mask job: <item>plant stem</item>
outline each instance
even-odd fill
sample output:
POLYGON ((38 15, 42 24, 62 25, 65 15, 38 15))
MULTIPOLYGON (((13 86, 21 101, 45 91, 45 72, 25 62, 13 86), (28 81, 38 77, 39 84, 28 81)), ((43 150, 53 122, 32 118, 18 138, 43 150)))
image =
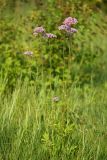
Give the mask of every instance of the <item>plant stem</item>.
POLYGON ((70 72, 71 66, 71 38, 70 36, 68 40, 70 41, 68 42, 69 48, 68 61, 68 83, 70 79, 69 80, 70 76, 70 72))
POLYGON ((49 57, 50 69, 50 91, 52 88, 52 83, 51 85, 52 76, 52 72, 51 74, 52 70, 52 62, 51 51, 50 46, 51 48, 50 41, 49 39, 49 57))

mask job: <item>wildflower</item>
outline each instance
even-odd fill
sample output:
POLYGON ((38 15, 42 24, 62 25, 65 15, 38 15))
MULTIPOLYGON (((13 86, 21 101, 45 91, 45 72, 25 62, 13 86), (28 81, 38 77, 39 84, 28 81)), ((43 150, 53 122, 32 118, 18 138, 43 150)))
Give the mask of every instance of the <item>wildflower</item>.
POLYGON ((71 33, 76 33, 77 31, 77 29, 73 28, 69 28, 71 29, 67 30, 67 32, 73 34, 71 33))
POLYGON ((58 102, 60 100, 59 97, 56 96, 52 98, 53 102, 58 102))
POLYGON ((71 26, 66 25, 62 25, 57 28, 60 30, 64 30, 68 33, 72 33, 70 34, 75 33, 77 32, 77 29, 73 28, 69 27, 71 26))
POLYGON ((73 28, 71 28, 72 25, 77 23, 78 22, 76 18, 69 17, 65 19, 63 23, 64 24, 58 27, 59 30, 63 30, 67 32, 68 34, 72 34, 77 32, 77 29, 73 28))
POLYGON ((22 54, 32 56, 33 54, 33 52, 31 51, 26 51, 22 54))
POLYGON ((71 26, 72 25, 77 23, 78 22, 76 18, 69 17, 65 19, 63 23, 65 25, 71 26))
POLYGON ((58 37, 54 34, 50 33, 46 33, 44 36, 44 37, 52 39, 50 38, 56 38, 58 37))
POLYGON ((66 25, 62 25, 57 28, 60 30, 65 30, 66 31, 70 29, 70 26, 66 25))
POLYGON ((45 29, 42 27, 36 27, 33 32, 33 33, 36 37, 39 33, 45 33, 45 29))

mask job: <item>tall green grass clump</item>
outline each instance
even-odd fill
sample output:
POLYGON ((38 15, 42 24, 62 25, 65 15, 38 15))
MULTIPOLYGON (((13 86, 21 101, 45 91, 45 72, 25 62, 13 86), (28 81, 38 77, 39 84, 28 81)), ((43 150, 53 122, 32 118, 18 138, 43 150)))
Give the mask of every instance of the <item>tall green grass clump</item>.
POLYGON ((53 91, 51 90, 47 90, 45 84, 38 90, 37 86, 28 86, 27 82, 23 83, 19 82, 13 92, 6 95, 2 91, 0 98, 0 160, 59 160, 84 160, 106 160, 107 156, 107 150, 106 146, 107 142, 107 126, 106 128, 107 120, 107 102, 106 104, 107 95, 106 91, 107 87, 106 85, 102 88, 94 88, 86 86, 83 88, 78 88, 73 85, 68 89, 57 88, 53 91))

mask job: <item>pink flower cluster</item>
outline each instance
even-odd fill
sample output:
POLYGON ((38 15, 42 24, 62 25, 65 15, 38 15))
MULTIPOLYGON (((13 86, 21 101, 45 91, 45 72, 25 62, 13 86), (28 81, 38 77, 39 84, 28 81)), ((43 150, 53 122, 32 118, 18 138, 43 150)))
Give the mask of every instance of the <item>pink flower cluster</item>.
POLYGON ((43 27, 36 27, 34 30, 34 32, 38 33, 42 33, 46 31, 45 30, 43 27))
POLYGON ((72 25, 76 24, 78 22, 76 18, 69 17, 65 19, 63 23, 65 25, 71 26, 72 25))
POLYGON ((58 27, 59 30, 63 30, 70 34, 76 33, 77 31, 77 29, 73 28, 70 27, 78 22, 76 18, 69 17, 65 19, 63 23, 64 24, 58 27))
POLYGON ((45 36, 45 37, 50 38, 56 38, 58 37, 54 34, 50 33, 46 33, 45 36))
POLYGON ((36 27, 33 32, 33 33, 36 37, 38 34, 44 34, 45 33, 45 29, 42 27, 36 27))
MULTIPOLYGON (((77 29, 71 27, 71 26, 76 24, 78 22, 76 18, 69 17, 65 19, 62 25, 58 27, 59 30, 63 30, 67 32, 68 34, 72 35, 72 34, 77 32, 77 29)), ((56 38, 58 37, 54 34, 50 33, 46 33, 46 31, 41 25, 40 27, 36 27, 33 32, 33 35, 37 36, 40 35, 45 38, 52 39, 52 38, 56 38)), ((22 54, 32 56, 33 54, 33 52, 31 51, 26 51, 22 54)), ((53 99, 54 101, 58 101, 59 100, 58 97, 54 97, 53 99)))
POLYGON ((58 37, 54 34, 50 33, 46 33, 45 29, 42 27, 36 27, 34 30, 33 35, 38 36, 38 34, 40 34, 45 38, 51 38, 49 39, 53 38, 57 38, 58 37))

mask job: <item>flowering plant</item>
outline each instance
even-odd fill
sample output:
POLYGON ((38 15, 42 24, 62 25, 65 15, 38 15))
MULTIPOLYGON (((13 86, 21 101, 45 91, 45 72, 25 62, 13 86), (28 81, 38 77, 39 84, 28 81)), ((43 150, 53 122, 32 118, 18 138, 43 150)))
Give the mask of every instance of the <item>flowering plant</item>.
MULTIPOLYGON (((53 65, 54 67, 53 62, 55 61, 51 58, 54 56, 50 53, 53 52, 49 50, 52 49, 50 46, 50 39, 54 39, 58 37, 55 34, 51 33, 47 33, 45 28, 42 26, 38 26, 40 27, 35 27, 33 31, 33 35, 37 37, 39 36, 39 37, 44 39, 48 39, 45 44, 49 47, 48 54, 49 52, 48 56, 49 64, 49 69, 50 69, 49 73, 50 77, 49 75, 50 80, 53 80, 54 76, 53 78, 53 65), (47 44, 48 41, 48 45, 47 44)), ((76 18, 75 18, 70 17, 66 18, 58 28, 61 32, 62 29, 62 31, 66 31, 64 32, 68 34, 66 35, 69 35, 70 38, 75 32, 76 34, 77 30, 78 29, 73 28, 73 25, 77 24, 77 22, 78 22, 76 18)), ((72 60, 68 59, 68 73, 67 77, 69 77, 71 73, 70 74, 71 68, 70 70, 71 65, 71 61, 72 60)), ((42 79, 44 76, 44 68, 43 59, 41 59, 41 67, 42 65, 41 69, 42 68, 41 72, 42 74, 42 79)), ((24 52, 24 55, 27 55, 32 56, 33 54, 33 52, 31 51, 28 51, 24 52)), ((69 47, 69 58, 71 55, 71 42, 70 40, 68 41, 69 47)), ((42 50, 40 51, 41 57, 42 58, 45 56, 42 54, 42 50)), ((64 65, 63 72, 62 76, 63 74, 63 78, 64 77, 65 63, 64 65)), ((40 47, 41 48, 42 48, 41 44, 40 47)), ((64 78, 62 79, 64 80, 64 78)), ((53 41, 52 42, 53 44, 53 41)), ((64 55, 63 56, 64 58, 64 55)), ((63 60, 64 62, 64 59, 63 60)))
POLYGON ((67 32, 68 34, 72 35, 72 34, 77 32, 77 29, 70 27, 73 25, 77 23, 78 22, 76 18, 69 17, 65 19, 63 23, 64 24, 58 27, 59 30, 63 30, 67 32))

